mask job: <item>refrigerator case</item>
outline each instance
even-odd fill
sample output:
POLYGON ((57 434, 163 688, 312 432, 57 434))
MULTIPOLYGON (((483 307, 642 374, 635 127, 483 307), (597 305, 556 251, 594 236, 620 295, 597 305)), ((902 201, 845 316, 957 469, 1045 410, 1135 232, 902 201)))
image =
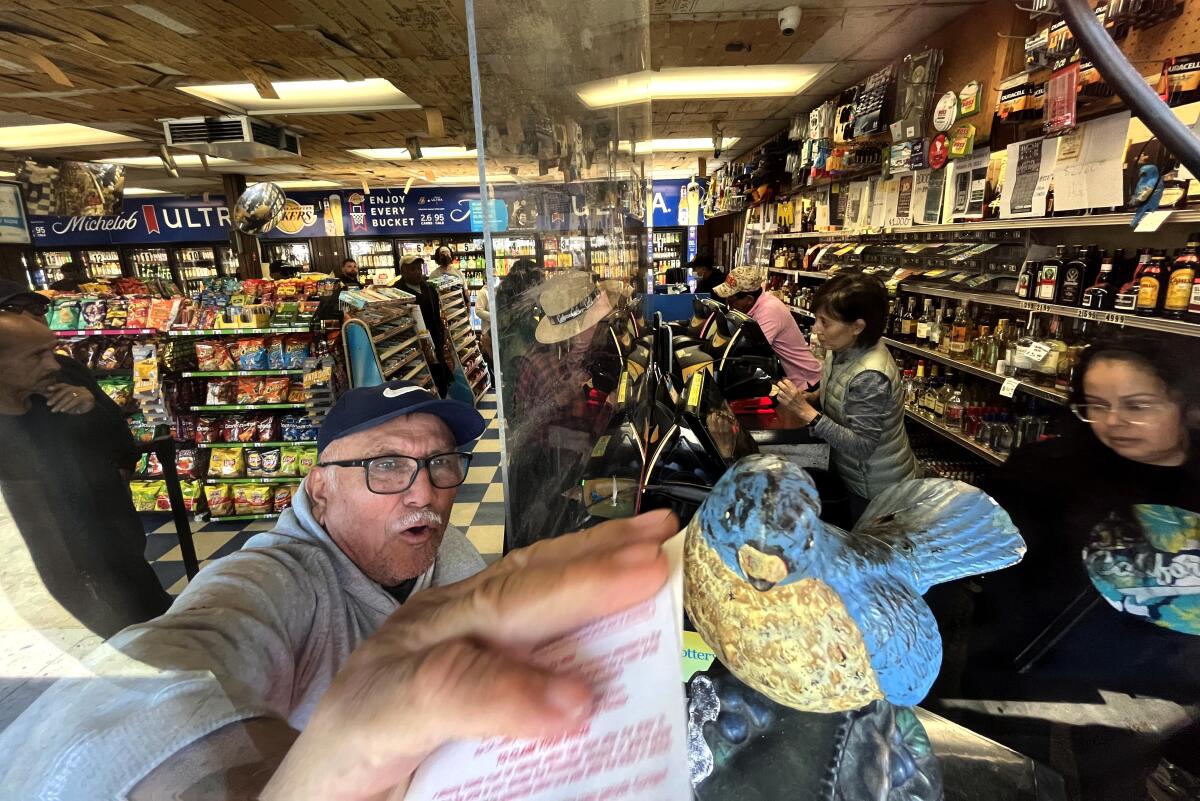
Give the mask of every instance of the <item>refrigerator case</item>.
POLYGON ((31 284, 38 289, 48 289, 49 285, 63 278, 62 267, 73 260, 73 254, 69 251, 46 251, 40 250, 35 252, 34 260, 31 271, 31 284))
POLYGON ((123 270, 119 252, 114 249, 91 249, 79 251, 80 261, 87 276, 94 279, 111 279, 123 276, 123 270))
POLYGON ((686 229, 655 229, 651 234, 650 244, 655 273, 655 282, 660 284, 665 283, 667 270, 675 268, 681 268, 685 266, 686 242, 686 229))
POLYGON ((200 289, 204 281, 218 277, 217 257, 216 250, 211 246, 201 245, 189 246, 185 245, 173 249, 174 260, 177 270, 179 282, 183 287, 184 291, 189 293, 200 289))
POLYGON ((307 272, 312 270, 312 249, 309 240, 294 240, 290 241, 271 241, 262 243, 265 257, 263 266, 267 267, 276 260, 280 260, 295 267, 299 272, 307 272))
POLYGON ((134 247, 126 249, 125 256, 134 276, 148 281, 159 280, 178 284, 171 263, 169 251, 165 248, 134 247))
POLYGON ((218 269, 221 276, 237 277, 239 268, 239 262, 232 247, 228 246, 221 246, 216 248, 218 259, 218 269))

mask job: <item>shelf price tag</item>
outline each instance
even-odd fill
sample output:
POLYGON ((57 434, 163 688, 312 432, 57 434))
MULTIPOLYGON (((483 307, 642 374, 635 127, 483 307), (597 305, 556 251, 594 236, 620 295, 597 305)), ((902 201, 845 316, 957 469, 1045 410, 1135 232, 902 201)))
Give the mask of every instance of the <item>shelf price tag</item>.
POLYGON ((1135 228, 1135 232, 1152 232, 1157 231, 1172 213, 1172 210, 1163 210, 1161 211, 1155 211, 1145 214, 1135 228))
POLYGON ((1044 360, 1046 356, 1050 351, 1051 347, 1045 343, 1041 342, 1036 342, 1022 350, 1022 354, 1031 361, 1040 363, 1044 360))
POLYGON ((1016 378, 1009 377, 1005 379, 999 391, 999 393, 1002 397, 1013 398, 1020 383, 1016 378))

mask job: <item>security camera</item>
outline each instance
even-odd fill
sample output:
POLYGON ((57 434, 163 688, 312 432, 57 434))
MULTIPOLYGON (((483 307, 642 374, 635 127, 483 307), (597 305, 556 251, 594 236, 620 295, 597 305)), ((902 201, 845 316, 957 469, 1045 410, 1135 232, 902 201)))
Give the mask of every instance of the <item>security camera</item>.
POLYGON ((783 36, 792 36, 798 27, 801 17, 801 7, 794 5, 783 8, 777 15, 777 19, 780 30, 783 36))

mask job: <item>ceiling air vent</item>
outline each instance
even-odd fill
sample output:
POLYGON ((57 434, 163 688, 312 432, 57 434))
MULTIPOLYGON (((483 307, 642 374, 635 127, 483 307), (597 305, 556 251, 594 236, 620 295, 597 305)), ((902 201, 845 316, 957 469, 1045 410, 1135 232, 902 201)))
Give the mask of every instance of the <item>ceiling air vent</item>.
POLYGON ((300 155, 299 137, 291 131, 248 116, 224 116, 220 117, 197 117, 162 120, 167 145, 216 157, 244 160, 300 155))

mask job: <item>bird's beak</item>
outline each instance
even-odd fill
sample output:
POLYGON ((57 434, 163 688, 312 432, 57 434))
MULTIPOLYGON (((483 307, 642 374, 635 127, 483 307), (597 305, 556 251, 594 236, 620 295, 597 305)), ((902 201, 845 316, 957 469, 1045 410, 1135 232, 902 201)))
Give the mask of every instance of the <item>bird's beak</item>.
POLYGON ((770 553, 766 553, 748 544, 744 544, 739 548, 737 553, 739 564, 753 587, 764 592, 772 588, 781 581, 786 578, 790 571, 787 563, 781 555, 770 553))

